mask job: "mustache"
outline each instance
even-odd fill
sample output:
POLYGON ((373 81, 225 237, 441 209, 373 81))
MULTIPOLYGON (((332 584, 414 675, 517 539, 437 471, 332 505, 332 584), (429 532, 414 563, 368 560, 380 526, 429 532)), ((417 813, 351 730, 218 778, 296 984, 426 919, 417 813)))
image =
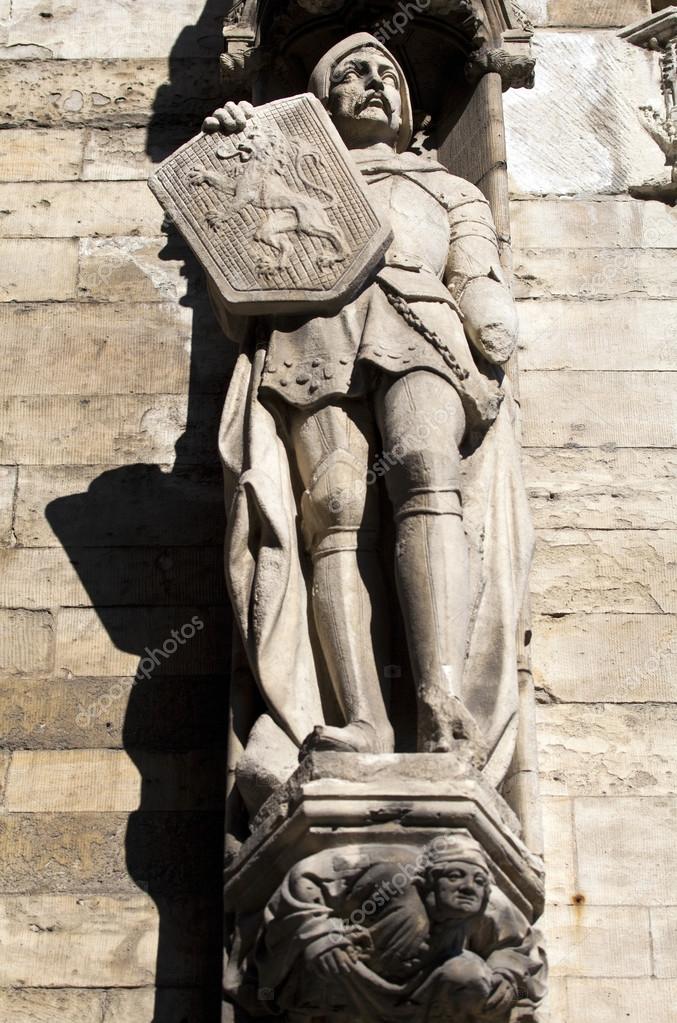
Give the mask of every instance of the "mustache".
POLYGON ((393 110, 392 105, 384 92, 381 92, 372 90, 363 94, 363 95, 357 104, 357 112, 359 113, 366 109, 372 100, 377 99, 382 102, 385 112, 390 116, 392 116, 393 110))

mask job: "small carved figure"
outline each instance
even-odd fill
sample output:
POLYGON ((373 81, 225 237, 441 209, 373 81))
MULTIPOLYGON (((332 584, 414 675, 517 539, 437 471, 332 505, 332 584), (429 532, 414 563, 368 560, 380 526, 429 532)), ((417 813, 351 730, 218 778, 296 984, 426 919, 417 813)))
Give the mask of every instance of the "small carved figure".
POLYGON ((241 972, 231 969, 232 996, 247 1001, 247 984, 257 984, 269 1003, 259 1011, 292 1011, 295 1018, 325 1017, 358 1018, 366 1023, 390 1023, 394 1020, 443 1021, 450 1023, 506 1022, 510 1019, 531 1020, 544 992, 547 969, 538 936, 526 919, 493 884, 491 869, 480 845, 465 832, 451 832, 434 839, 416 855, 415 848, 376 845, 325 851, 297 863, 267 905, 255 943, 240 961, 241 972))

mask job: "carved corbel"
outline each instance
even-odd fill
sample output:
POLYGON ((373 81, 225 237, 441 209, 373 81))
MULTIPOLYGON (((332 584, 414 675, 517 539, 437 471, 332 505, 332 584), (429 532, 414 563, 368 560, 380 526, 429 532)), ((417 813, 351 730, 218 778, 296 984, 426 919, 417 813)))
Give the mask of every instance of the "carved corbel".
POLYGON ((476 83, 484 75, 490 73, 496 73, 500 75, 504 92, 511 88, 523 88, 532 89, 535 83, 535 58, 528 54, 515 54, 504 48, 488 49, 483 48, 472 55, 466 64, 466 77, 472 83, 476 83))

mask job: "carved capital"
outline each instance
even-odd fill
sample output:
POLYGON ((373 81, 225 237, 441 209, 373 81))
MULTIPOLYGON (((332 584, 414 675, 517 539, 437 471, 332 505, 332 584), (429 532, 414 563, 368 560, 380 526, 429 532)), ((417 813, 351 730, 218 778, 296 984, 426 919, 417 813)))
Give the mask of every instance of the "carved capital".
POLYGON ((504 92, 511 88, 523 88, 532 89, 535 83, 535 58, 526 54, 514 54, 503 48, 495 49, 482 49, 470 57, 466 65, 466 76, 470 82, 476 83, 484 75, 490 73, 496 73, 500 75, 504 92))

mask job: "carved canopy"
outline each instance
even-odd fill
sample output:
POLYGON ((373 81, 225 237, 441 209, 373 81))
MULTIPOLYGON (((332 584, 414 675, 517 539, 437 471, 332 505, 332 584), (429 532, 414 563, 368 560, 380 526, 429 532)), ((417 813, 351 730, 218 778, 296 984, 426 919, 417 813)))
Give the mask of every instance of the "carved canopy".
POLYGON ((442 97, 475 82, 487 72, 498 72, 505 88, 533 85, 534 62, 530 55, 531 28, 525 16, 512 0, 234 0, 227 11, 224 24, 225 52, 222 58, 223 75, 231 96, 253 92, 257 102, 305 90, 309 72, 321 54, 348 32, 365 30, 379 36, 399 58, 413 87, 415 106, 428 113, 437 115, 442 97))

